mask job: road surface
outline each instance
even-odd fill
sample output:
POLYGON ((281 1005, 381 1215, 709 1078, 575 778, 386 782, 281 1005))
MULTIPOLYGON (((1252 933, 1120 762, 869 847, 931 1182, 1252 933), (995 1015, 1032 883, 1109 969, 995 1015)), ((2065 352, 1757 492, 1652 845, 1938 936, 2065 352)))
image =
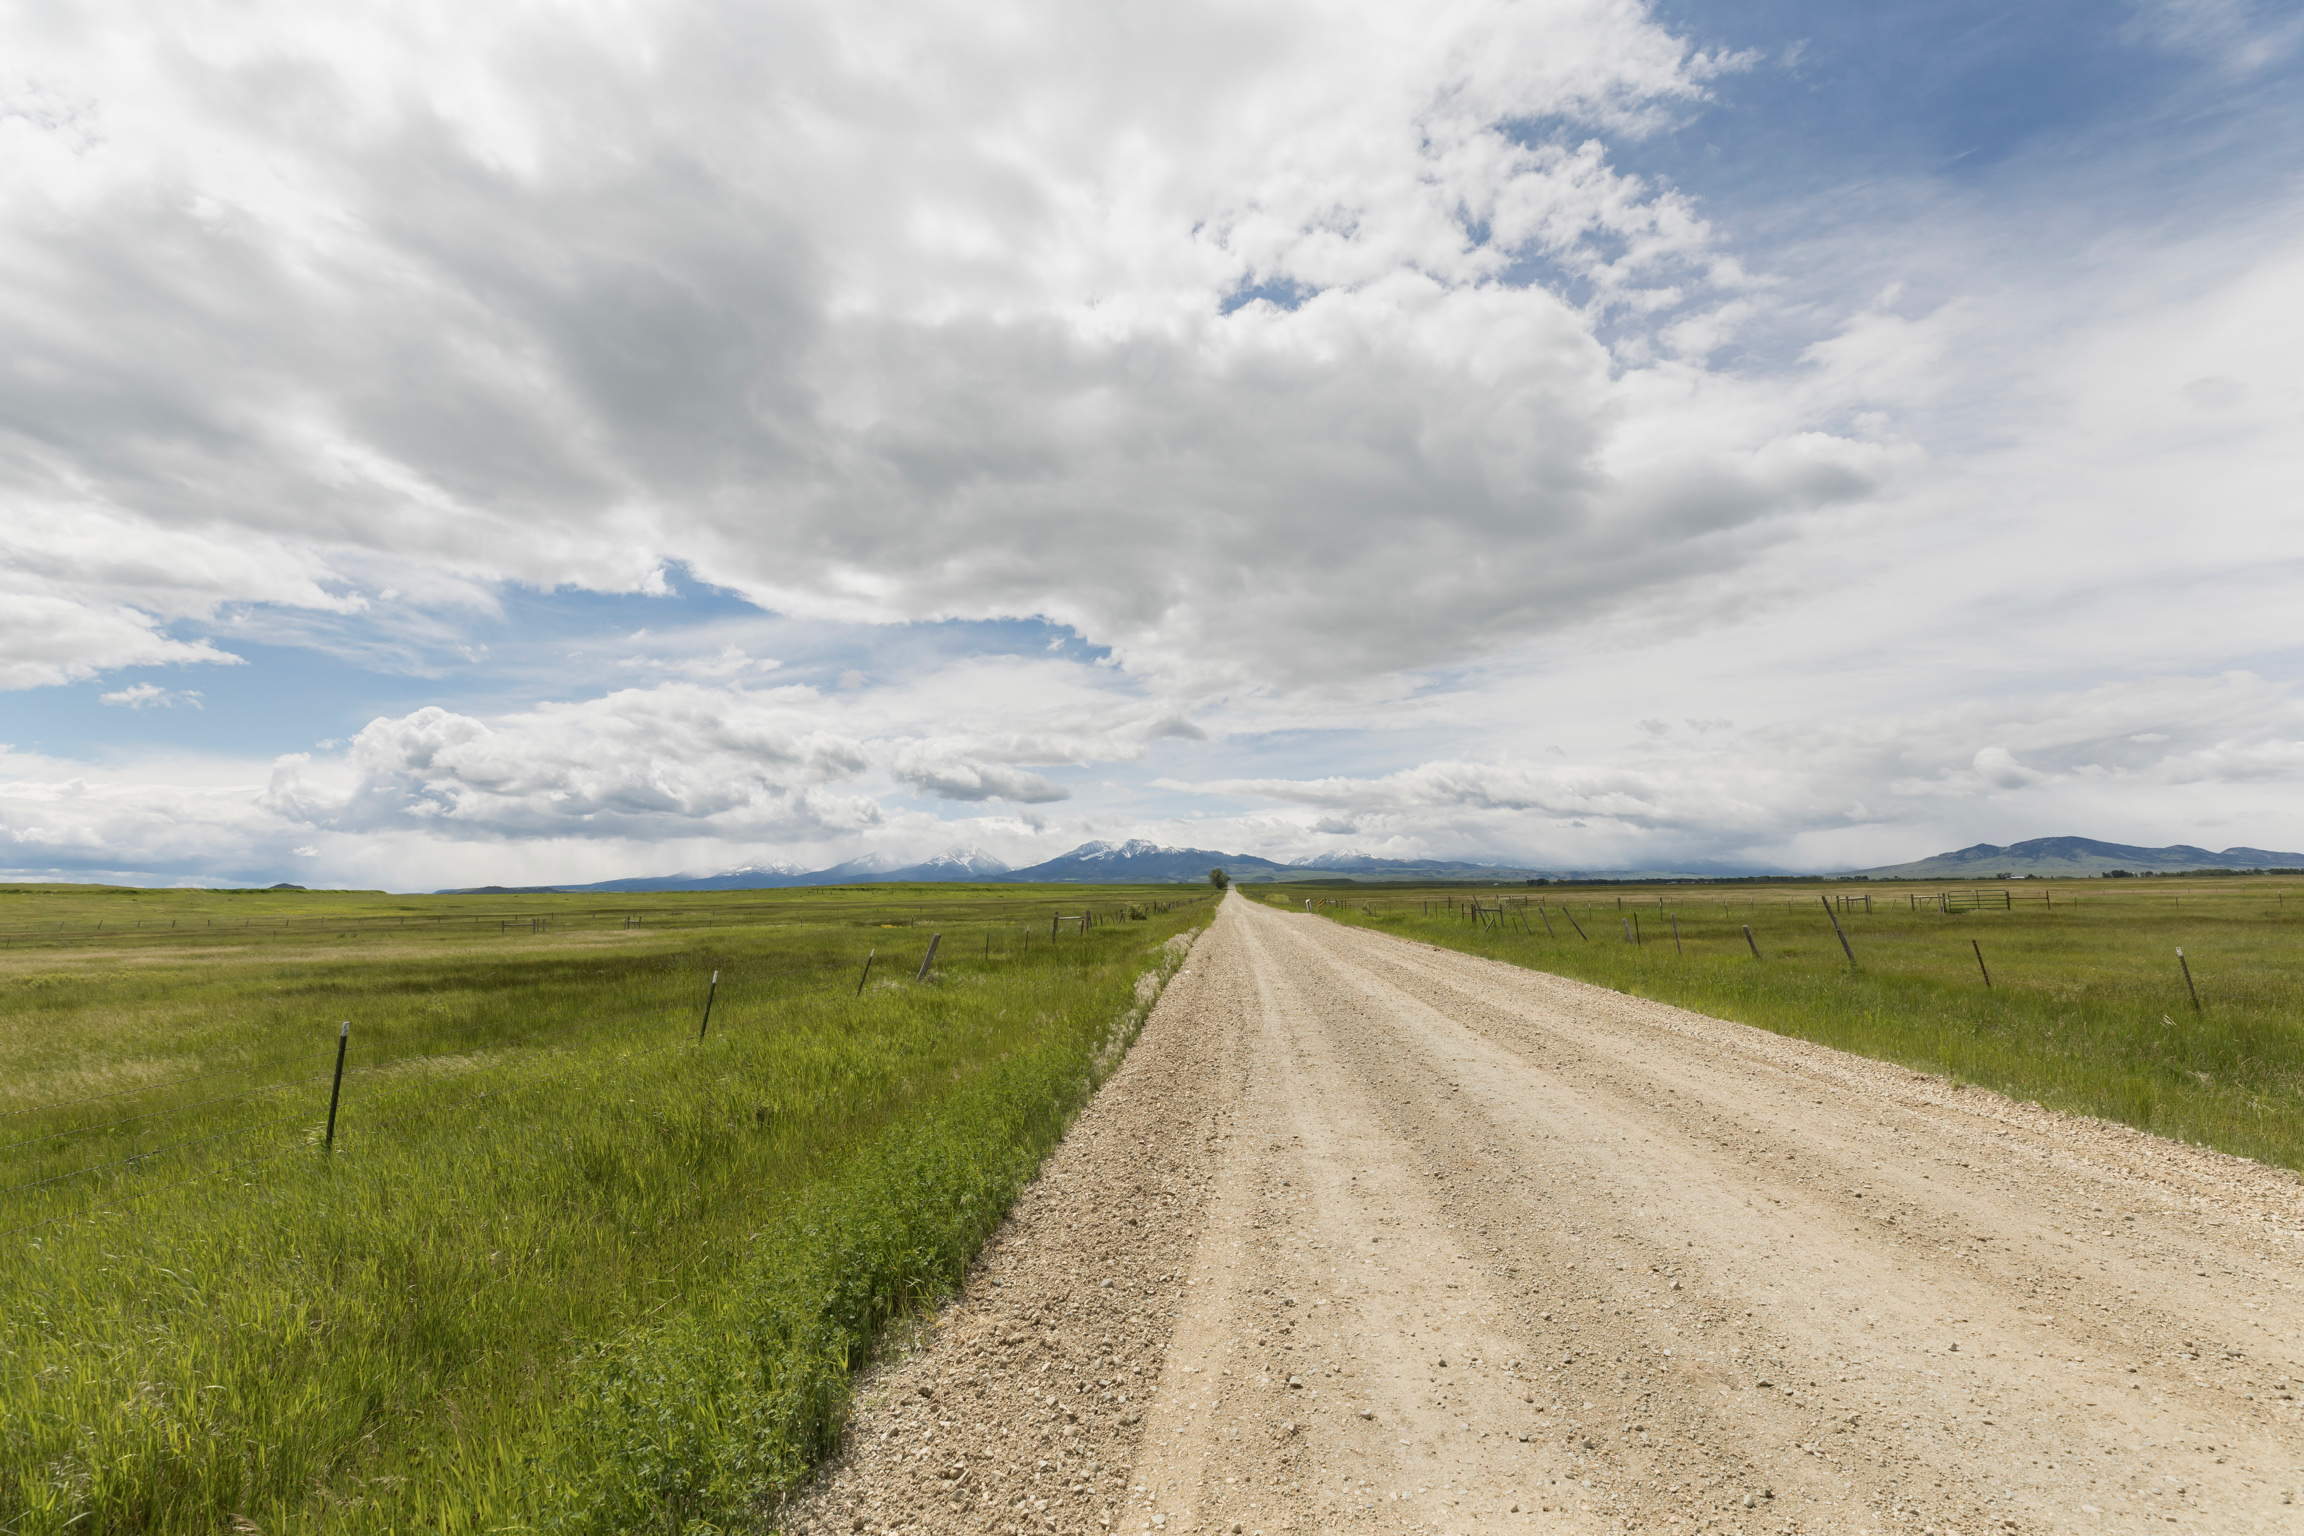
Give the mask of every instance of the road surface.
POLYGON ((2304 1192, 2293 1175, 1617 993, 1253 903, 1233 894, 1168 990, 1127 1063, 1083 1115, 952 1304, 866 1386, 848 1442, 817 1484, 775 1517, 784 1530, 953 1532, 2292 1531, 2304 1530, 2304 1192))

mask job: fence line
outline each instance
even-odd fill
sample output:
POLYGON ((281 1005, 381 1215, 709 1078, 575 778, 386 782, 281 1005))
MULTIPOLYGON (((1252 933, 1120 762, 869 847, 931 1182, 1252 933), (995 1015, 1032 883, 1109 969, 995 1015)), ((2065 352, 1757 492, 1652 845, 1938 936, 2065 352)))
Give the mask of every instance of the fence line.
POLYGON ((244 1073, 251 1068, 228 1068, 215 1071, 113 1090, 76 1099, 57 1101, 49 1104, 23 1107, 0 1111, 0 1115, 11 1116, 35 1114, 135 1093, 151 1092, 188 1083, 244 1073))
MULTIPOLYGON (((183 934, 276 932, 359 936, 371 934, 471 927, 484 933, 486 922, 497 921, 500 935, 525 924, 538 934, 548 933, 555 918, 575 924, 595 924, 604 932, 611 917, 627 930, 657 926, 691 930, 785 910, 775 902, 698 911, 658 910, 636 913, 616 908, 590 908, 533 913, 500 912, 350 916, 337 919, 318 914, 277 918, 245 918, 235 925, 227 919, 178 918, 165 928, 154 926, 150 932, 183 934)), ((127 927, 112 919, 102 919, 89 926, 57 925, 0 928, 0 945, 19 939, 113 936, 145 932, 142 919, 127 927)), ((1196 897, 1150 903, 1160 913, 1202 905, 1210 898, 1196 897)))
MULTIPOLYGON (((308 1136, 271 1150, 232 1160, 181 1178, 124 1192, 114 1190, 86 1206, 1 1229, 0 1238, 114 1210, 154 1195, 277 1159, 309 1146, 308 1136)), ((209 1135, 192 1137, 0 1190, 0 1197, 21 1195, 92 1174, 128 1167, 168 1154, 234 1137, 261 1133, 300 1117, 291 1110, 270 1119, 240 1124, 209 1135)), ((382 1120, 353 1119, 342 1128, 352 1142, 427 1115, 452 1113, 492 1097, 503 1099, 566 1074, 547 1071, 529 1073, 517 1082, 495 1084, 448 1104, 424 1104, 382 1120)), ((286 1088, 304 1086, 333 1076, 328 1070, 179 1106, 93 1125, 76 1127, 0 1147, 0 1153, 74 1135, 165 1117, 286 1088)), ((242 1069, 226 1069, 11 1111, 15 1114, 35 1113, 229 1075, 242 1069)), ((622 1061, 674 1051, 706 1048, 701 1038, 690 1040, 683 1032, 651 1046, 617 1048, 612 1059, 622 1061)), ((437 1055, 413 1053, 349 1067, 344 1074, 356 1078, 407 1064, 437 1059, 437 1055)), ((1201 905, 1204 899, 1164 904, 1165 912, 1201 905)), ((567 1071, 580 1071, 599 1063, 588 1059, 567 1063, 567 1071)), ((467 1034, 497 1026, 470 1026, 452 1033, 467 1034)))
POLYGON ((190 1146, 203 1144, 246 1132, 250 1127, 239 1126, 207 1136, 190 1138, 108 1162, 89 1166, 0 1190, 0 1195, 12 1195, 93 1173, 136 1163, 190 1146))
POLYGON ((277 1158, 302 1149, 305 1143, 294 1141, 272 1151, 210 1169, 161 1185, 150 1187, 124 1197, 113 1197, 79 1209, 0 1230, 0 1238, 22 1232, 104 1212, 125 1204, 197 1182, 202 1179, 277 1158))
POLYGON ((309 1082, 329 1074, 322 1073, 310 1078, 284 1080, 278 1083, 263 1085, 172 1108, 151 1111, 113 1121, 73 1127, 13 1143, 0 1144, 0 1153, 86 1132, 109 1129, 149 1119, 161 1118, 282 1088, 309 1082))

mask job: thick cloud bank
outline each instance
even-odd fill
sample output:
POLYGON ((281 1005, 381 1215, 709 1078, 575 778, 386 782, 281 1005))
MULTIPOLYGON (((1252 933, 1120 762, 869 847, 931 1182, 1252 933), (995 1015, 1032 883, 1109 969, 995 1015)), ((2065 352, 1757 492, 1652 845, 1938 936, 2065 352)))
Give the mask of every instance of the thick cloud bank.
POLYGON ((0 676, 27 685, 126 663, 204 657, 153 634, 150 621, 251 603, 344 607, 417 571, 631 589, 672 558, 781 612, 871 620, 1039 614, 1073 627, 1142 671, 1263 681, 1352 676, 1481 653, 1746 552, 1774 519, 1862 494, 1895 465, 1898 449, 1801 391, 1707 372, 1700 355, 1756 292, 1683 198, 1613 169, 1594 134, 1635 132, 1691 105, 1731 59, 1697 53, 1620 0, 1428 6, 852 6, 48 8, 16 20, 28 77, 7 104, 0 246, 0 490, 11 503, 10 562, 53 613, 0 631, 0 676))
POLYGON ((2050 832, 2293 845, 2304 730, 2294 706, 2302 254, 2258 185, 2236 213, 2187 181, 2184 231, 2112 229, 2086 189, 2232 161, 2245 125, 2294 126, 2277 97, 2299 34, 2251 6, 2148 5, 2103 24, 2112 46, 2192 70, 2143 117, 2169 158, 2094 166, 2073 141, 1724 207, 1634 166, 1755 125, 1742 81, 1804 99, 1805 44, 1770 55, 1682 36, 1634 0, 1187 4, 145 5, 0 7, 0 707, 0 839, 7 868, 421 883, 567 879, 979 843, 1022 863, 1084 838, 1138 835, 1287 856, 1358 848, 1586 866, 1711 858, 1828 866, 2050 832), (607 593, 689 616, 654 634, 607 593))

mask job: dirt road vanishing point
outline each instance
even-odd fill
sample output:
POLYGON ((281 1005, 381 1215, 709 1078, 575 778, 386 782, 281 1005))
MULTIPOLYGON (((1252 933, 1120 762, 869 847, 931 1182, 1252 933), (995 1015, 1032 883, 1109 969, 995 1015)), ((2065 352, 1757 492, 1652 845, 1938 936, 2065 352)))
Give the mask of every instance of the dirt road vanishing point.
POLYGON ((846 1447, 775 1523, 792 1531, 1014 1532, 2304 1531, 2304 1190, 2293 1175, 1623 995, 1251 903, 1233 895, 1172 984, 1128 1061, 1083 1115, 948 1309, 866 1387, 846 1447))

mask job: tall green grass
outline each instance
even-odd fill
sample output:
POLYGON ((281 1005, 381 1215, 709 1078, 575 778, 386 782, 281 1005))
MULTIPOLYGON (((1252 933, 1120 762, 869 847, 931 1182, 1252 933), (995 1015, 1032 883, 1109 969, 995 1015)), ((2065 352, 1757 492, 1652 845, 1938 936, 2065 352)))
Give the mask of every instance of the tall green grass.
POLYGON ((1567 976, 1966 1081, 2069 1112, 2093 1115, 2289 1168, 2304 1167, 2304 898, 2304 882, 2243 878, 2059 884, 2054 905, 2022 900, 2009 909, 1941 915, 1931 886, 1674 887, 1516 890, 1310 891, 1274 898, 1298 908, 1312 894, 1327 916, 1567 976), (1851 968, 1819 895, 1870 892, 1874 908, 1837 914, 1858 962, 1851 968), (1473 901, 1489 908, 1510 901, 1504 924, 1468 917, 1473 901), (2183 947, 2202 1002, 2195 1012, 2175 951, 2183 947), (1750 925, 1763 953, 1755 960, 1741 931, 1750 925), (1987 988, 1972 943, 1981 947, 1993 982, 1987 988), (1626 920, 1637 919, 1637 943, 1626 941, 1626 920))
MULTIPOLYGON (((839 1429, 848 1376, 889 1318, 949 1286, 1132 1031, 1204 905, 1049 941, 1012 892, 763 896, 657 910, 651 931, 559 919, 549 934, 443 931, 362 943, 325 924, 259 941, 55 939, 0 959, 0 1072, 16 1089, 0 1114, 0 1506, 0 1531, 427 1530, 714 1530, 740 1527, 806 1470, 839 1429), (335 1149, 321 1145, 337 1019, 355 1021, 335 1149), (948 935, 929 980, 911 979, 930 931, 948 935), (709 1036, 695 1039, 711 970, 722 973, 709 1036), (868 948, 884 954, 860 997, 855 982, 868 948)), ((312 905, 354 923, 358 898, 312 898, 312 905)))

